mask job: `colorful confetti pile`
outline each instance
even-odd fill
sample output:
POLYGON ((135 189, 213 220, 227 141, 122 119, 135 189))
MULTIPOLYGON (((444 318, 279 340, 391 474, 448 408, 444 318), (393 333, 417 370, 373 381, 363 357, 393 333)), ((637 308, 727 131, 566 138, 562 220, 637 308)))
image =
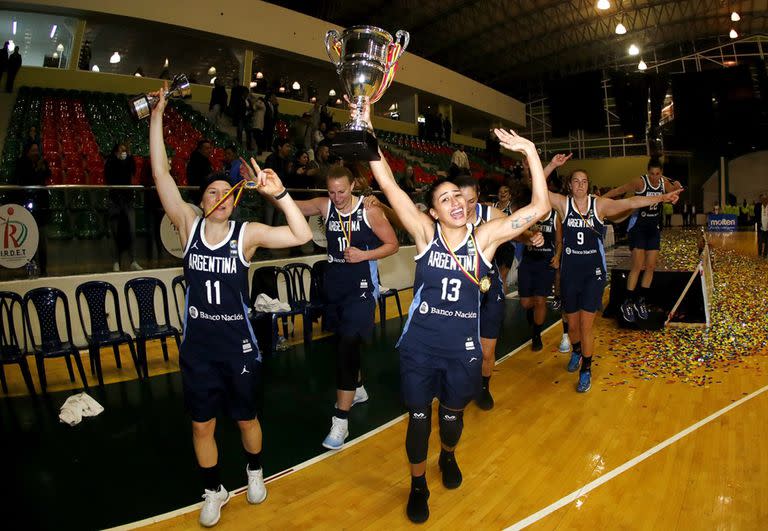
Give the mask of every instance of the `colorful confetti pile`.
MULTIPOLYGON (((666 378, 670 383, 680 381, 702 386, 720 382, 713 373, 716 369, 728 369, 741 364, 751 355, 765 354, 768 343, 768 298, 766 294, 766 281, 768 277, 768 262, 753 256, 746 256, 736 251, 725 249, 712 249, 715 288, 712 309, 712 325, 708 328, 668 328, 653 332, 617 330, 612 338, 606 342, 611 353, 616 355, 627 372, 640 379, 666 378)), ((667 265, 674 264, 671 268, 693 270, 698 260, 697 237, 693 232, 665 233, 663 247, 667 265)), ((627 385, 627 380, 614 381, 618 374, 606 379, 608 385, 627 385)))

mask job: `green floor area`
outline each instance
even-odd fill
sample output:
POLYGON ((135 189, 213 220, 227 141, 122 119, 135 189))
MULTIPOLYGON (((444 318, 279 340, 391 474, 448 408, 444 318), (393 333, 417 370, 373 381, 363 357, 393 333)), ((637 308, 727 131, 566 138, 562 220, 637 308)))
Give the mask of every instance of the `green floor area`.
MULTIPOLYGON (((75 428, 58 423, 58 411, 70 392, 57 393, 41 398, 0 398, 0 450, 2 457, 0 489, 4 522, 16 521, 19 529, 98 529, 128 523, 199 502, 201 491, 191 443, 191 426, 184 411, 180 373, 155 376, 144 382, 134 381, 112 384, 90 392, 106 409, 97 418, 87 418, 75 428)), ((329 429, 334 401, 334 338, 326 338, 306 347, 299 346, 265 359, 261 418, 264 431, 263 459, 266 477, 324 453, 321 443, 329 429)), ((350 415, 350 439, 361 435, 404 413, 399 394, 398 356, 394 346, 402 327, 398 318, 376 328, 374 339, 364 352, 363 362, 366 388, 371 398, 367 403, 354 407, 350 415)), ((231 489, 245 485, 245 463, 238 431, 234 423, 222 418, 216 430, 224 485, 231 489)), ((507 300, 507 313, 496 357, 501 357, 529 339, 525 317, 516 300, 507 300)), ((555 321, 555 313, 549 312, 547 325, 555 321)))

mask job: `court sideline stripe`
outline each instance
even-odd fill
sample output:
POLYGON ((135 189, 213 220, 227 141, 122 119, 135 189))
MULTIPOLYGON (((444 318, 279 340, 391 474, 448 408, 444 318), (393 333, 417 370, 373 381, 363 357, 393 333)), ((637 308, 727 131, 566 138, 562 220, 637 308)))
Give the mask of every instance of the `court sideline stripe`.
POLYGON ((506 528, 505 531, 518 531, 535 523, 607 482, 664 449, 735 408, 760 395, 768 390, 767 385, 715 412, 665 440, 641 454, 576 490, 537 512, 532 514, 525 518, 506 528))
MULTIPOLYGON (((201 507, 202 501, 188 506, 138 521, 109 528, 104 531, 126 531, 142 527, 180 516, 197 510, 201 507)), ((339 452, 330 450, 297 465, 276 473, 265 479, 265 484, 290 475, 330 457, 339 452)), ((381 432, 407 418, 407 414, 403 414, 386 423, 344 444, 345 449, 355 445, 381 432)), ((497 360, 495 366, 500 364, 531 344, 530 339, 512 351, 497 360)), ((559 318, 551 325, 542 331, 542 335, 547 333, 561 322, 559 318)), ((246 491, 247 485, 231 491, 231 495, 238 495, 246 491)))

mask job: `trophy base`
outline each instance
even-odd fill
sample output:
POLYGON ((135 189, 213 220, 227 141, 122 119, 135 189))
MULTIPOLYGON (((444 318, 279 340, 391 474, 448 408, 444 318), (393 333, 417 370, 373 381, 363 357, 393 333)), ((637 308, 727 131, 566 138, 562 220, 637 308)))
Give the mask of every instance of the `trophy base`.
POLYGON ((378 142, 374 135, 367 131, 342 130, 337 133, 330 147, 331 153, 346 160, 379 161, 380 157, 378 149, 378 142))

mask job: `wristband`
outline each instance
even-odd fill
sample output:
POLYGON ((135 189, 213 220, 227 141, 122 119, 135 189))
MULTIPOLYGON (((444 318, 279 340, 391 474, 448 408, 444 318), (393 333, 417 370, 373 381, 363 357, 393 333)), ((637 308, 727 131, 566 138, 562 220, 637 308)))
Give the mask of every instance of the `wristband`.
POLYGON ((283 188, 285 189, 279 194, 272 197, 276 200, 280 200, 281 199, 288 194, 287 188, 283 188))

